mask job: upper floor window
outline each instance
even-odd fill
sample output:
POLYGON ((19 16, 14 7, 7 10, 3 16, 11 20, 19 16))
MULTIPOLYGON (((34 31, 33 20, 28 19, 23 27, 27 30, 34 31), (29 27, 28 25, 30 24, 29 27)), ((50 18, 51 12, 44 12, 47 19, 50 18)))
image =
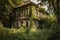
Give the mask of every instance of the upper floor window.
POLYGON ((28 16, 29 14, 29 9, 27 8, 24 9, 19 11, 19 16, 28 16))
POLYGON ((38 9, 35 9, 35 16, 39 17, 40 15, 39 16, 40 13, 38 9))
POLYGON ((25 11, 25 16, 28 16, 29 14, 28 8, 26 8, 25 11))
POLYGON ((37 12, 38 13, 36 8, 35 11, 35 16, 37 16, 37 12))
POLYGON ((27 9, 24 9, 24 15, 25 17, 27 13, 27 9))
POLYGON ((23 16, 23 11, 21 10, 19 14, 19 16, 23 16))
POLYGON ((40 15, 39 10, 37 11, 38 13, 38 18, 40 15))
POLYGON ((28 8, 25 8, 23 11, 23 16, 28 16, 29 14, 28 8))
POLYGON ((37 13, 37 9, 35 9, 35 13, 37 13))

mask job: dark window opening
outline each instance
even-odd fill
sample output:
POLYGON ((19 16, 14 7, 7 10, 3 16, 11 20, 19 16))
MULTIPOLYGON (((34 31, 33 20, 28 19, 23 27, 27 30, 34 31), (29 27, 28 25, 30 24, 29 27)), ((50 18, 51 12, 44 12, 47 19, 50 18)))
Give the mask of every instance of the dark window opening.
POLYGON ((26 23, 26 26, 28 26, 28 20, 26 23))
POLYGON ((46 26, 44 21, 42 20, 39 22, 41 30, 42 29, 46 27, 44 26, 46 26))
POLYGON ((23 27, 23 21, 21 21, 21 27, 23 27))
POLYGON ((18 26, 18 21, 17 23, 17 28, 18 26))

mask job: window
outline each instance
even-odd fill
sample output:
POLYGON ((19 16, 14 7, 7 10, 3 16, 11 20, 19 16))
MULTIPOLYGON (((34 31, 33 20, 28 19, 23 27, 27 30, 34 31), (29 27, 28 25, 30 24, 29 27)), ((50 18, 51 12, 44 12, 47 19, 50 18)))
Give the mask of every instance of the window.
POLYGON ((16 12, 17 17, 19 17, 19 10, 17 10, 17 14, 16 12))
POLYGON ((38 14, 38 18, 40 15, 39 10, 38 12, 37 10, 38 14))
POLYGON ((39 25, 38 21, 35 21, 35 27, 38 27, 38 23, 39 25))
POLYGON ((29 6, 27 10, 28 10, 28 16, 29 14, 29 10, 30 12, 29 6))
POLYGON ((26 23, 26 26, 28 26, 28 20, 26 23))
POLYGON ((21 27, 23 27, 23 21, 21 21, 21 27))
POLYGON ((16 16, 17 18, 17 13, 18 13, 16 10, 16 16))
POLYGON ((26 9, 24 9, 24 16, 26 16, 26 9))
POLYGON ((14 22, 14 25, 13 26, 17 28, 19 25, 18 26, 18 21, 14 22))
POLYGON ((22 20, 21 23, 21 27, 25 27, 23 26, 29 27, 30 25, 30 21, 26 20, 22 20))
POLYGON ((29 15, 28 8, 25 8, 23 14, 24 12, 24 16, 28 16, 29 15))
POLYGON ((21 16, 22 11, 20 9, 19 12, 19 16, 21 16))
POLYGON ((18 27, 21 27, 21 24, 19 19, 18 23, 18 27))
POLYGON ((29 27, 30 25, 30 21, 26 21, 26 26, 29 27))
POLYGON ((20 12, 20 16, 23 17, 24 15, 24 10, 21 10, 20 12))
POLYGON ((16 27, 20 26, 18 24, 18 20, 16 23, 16 27))
POLYGON ((25 14, 24 10, 21 10, 24 12, 22 14, 24 15, 22 15, 24 18, 25 14))
POLYGON ((26 16, 28 16, 28 8, 26 8, 26 16))
POLYGON ((37 13, 37 9, 35 9, 35 13, 37 13))
POLYGON ((37 16, 37 12, 38 13, 36 8, 35 11, 35 16, 37 16))

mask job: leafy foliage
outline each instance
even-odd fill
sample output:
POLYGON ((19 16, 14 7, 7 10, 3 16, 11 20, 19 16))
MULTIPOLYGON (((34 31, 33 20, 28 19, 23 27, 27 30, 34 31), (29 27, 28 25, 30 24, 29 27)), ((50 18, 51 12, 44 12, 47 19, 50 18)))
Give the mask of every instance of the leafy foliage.
MULTIPOLYGON (((20 28, 20 29, 15 29, 15 28, 9 29, 9 28, 6 28, 0 25, 1 27, 0 27, 0 40, 50 40, 51 39, 51 40, 57 40, 57 39, 53 39, 59 36, 58 35, 60 35, 59 29, 60 30, 60 26, 55 26, 59 24, 56 24, 56 20, 55 19, 56 19, 55 15, 53 14, 53 16, 51 15, 50 16, 47 16, 47 18, 43 19, 44 22, 45 22, 45 25, 46 25, 45 28, 42 29, 34 29, 34 28, 31 28, 31 30, 27 28, 27 30, 29 33, 28 34, 26 33, 26 29, 20 28), (52 38, 51 38, 52 37, 52 38)), ((10 23, 12 18, 11 18, 10 12, 11 13, 11 9, 13 9, 15 7, 21 4, 20 4, 22 0, 0 0, 0 19, 2 21, 3 25, 6 25, 7 24, 9 26, 10 21, 10 23)), ((50 7, 52 5, 53 6, 53 10, 54 10, 55 14, 58 14, 56 15, 57 16, 58 23, 60 23, 60 15, 59 15, 60 11, 59 11, 60 9, 59 8, 60 8, 59 4, 60 5, 59 1, 60 2, 59 0, 56 0, 54 1, 54 0, 44 0, 42 2, 45 1, 45 2, 48 1, 50 7)), ((41 11, 46 11, 43 9, 41 11)), ((31 21, 32 24, 33 26, 33 22, 31 21)), ((6 27, 8 27, 6 26, 6 27)), ((31 15, 30 15, 31 16, 31 15)), ((60 25, 60 24, 59 25, 60 25)), ((42 26, 41 26, 42 27, 42 26)))
POLYGON ((5 27, 8 27, 9 24, 9 28, 11 26, 11 22, 12 18, 11 19, 12 15, 11 17, 12 11, 12 9, 16 7, 21 4, 21 1, 23 0, 0 0, 0 9, 1 7, 0 12, 0 19, 5 27))
POLYGON ((24 29, 16 29, 12 28, 12 29, 1 27, 0 28, 0 40, 48 40, 49 34, 50 36, 50 31, 45 30, 47 29, 41 30, 40 31, 36 29, 38 31, 29 32, 31 33, 27 34, 26 33, 24 29), (2 38, 1 39, 1 37, 2 37, 2 38))
POLYGON ((31 28, 31 30, 29 31, 29 33, 26 33, 26 29, 23 28, 19 28, 20 29, 12 28, 10 29, 10 28, 6 28, 2 26, 0 23, 0 38, 1 40, 50 40, 53 39, 54 37, 53 37, 53 33, 55 35, 55 32, 56 32, 55 30, 56 30, 56 28, 57 27, 55 23, 56 22, 56 20, 53 20, 56 19, 54 14, 47 17, 46 19, 43 20, 46 24, 47 25, 48 22, 48 26, 45 26, 46 28, 43 28, 43 29, 35 29, 35 28, 31 28), (53 18, 54 18, 54 19, 53 18), (50 26, 49 26, 50 25, 50 26), (1 38, 2 37, 2 38, 1 38))

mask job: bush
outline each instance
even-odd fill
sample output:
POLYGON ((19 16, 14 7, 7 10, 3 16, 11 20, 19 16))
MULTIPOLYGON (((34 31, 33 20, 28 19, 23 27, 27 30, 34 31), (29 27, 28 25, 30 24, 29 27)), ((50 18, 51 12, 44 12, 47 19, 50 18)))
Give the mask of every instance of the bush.
POLYGON ((50 29, 51 26, 56 26, 57 20, 56 16, 53 14, 51 15, 47 15, 47 17, 41 20, 40 23, 40 28, 42 29, 46 28, 50 29))
POLYGON ((42 30, 38 29, 40 30, 36 29, 38 31, 31 31, 31 32, 27 34, 24 30, 23 28, 19 29, 17 29, 11 28, 11 29, 3 27, 0 27, 0 40, 48 40, 49 34, 50 36, 50 31, 47 31, 47 29, 42 30))
POLYGON ((43 20, 46 24, 46 26, 48 23, 48 26, 45 27, 47 28, 42 29, 38 29, 32 28, 29 33, 26 33, 26 29, 22 28, 18 29, 14 28, 6 28, 1 25, 0 26, 0 40, 50 40, 54 33, 55 33, 56 27, 57 27, 55 23, 57 21, 52 18, 54 16, 51 16, 43 20), (50 25, 50 28, 49 26, 50 25), (49 27, 49 30, 48 28, 49 27))

